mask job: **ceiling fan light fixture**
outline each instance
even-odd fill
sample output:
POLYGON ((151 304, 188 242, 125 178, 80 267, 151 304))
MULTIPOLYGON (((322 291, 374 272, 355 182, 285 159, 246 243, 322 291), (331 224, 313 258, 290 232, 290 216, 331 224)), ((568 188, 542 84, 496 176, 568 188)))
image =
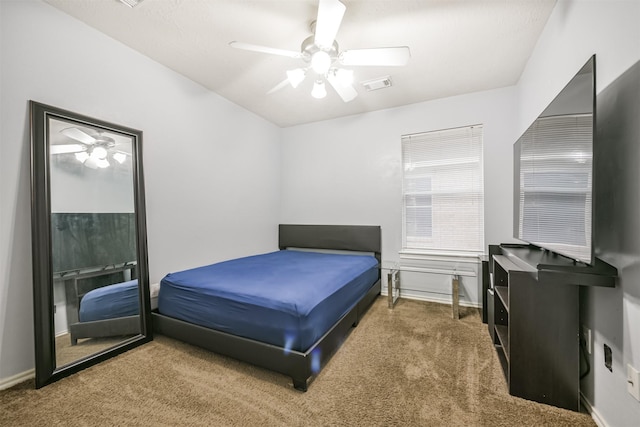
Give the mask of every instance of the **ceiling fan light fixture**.
POLYGON ((98 167, 95 160, 93 158, 89 157, 84 163, 84 167, 85 166, 91 169, 97 169, 98 167))
POLYGON ((314 53, 311 57, 311 66, 314 71, 319 75, 325 75, 329 69, 331 65, 332 61, 330 55, 326 52, 321 50, 314 53))
MULTIPOLYGON (((318 2, 317 17, 310 25, 311 35, 303 40, 299 52, 292 51, 234 41, 228 44, 234 48, 300 59, 305 62, 304 67, 287 71, 287 78, 268 91, 267 95, 273 93, 289 85, 296 89, 303 81, 306 73, 310 70, 315 73, 311 95, 315 98, 324 98, 327 94, 326 84, 328 83, 344 102, 350 102, 358 96, 358 92, 353 85, 354 77, 354 70, 346 70, 339 67, 372 66, 405 66, 411 56, 409 46, 379 47, 340 51, 336 38, 345 13, 346 7, 341 0, 315 0, 318 2)), ((391 81, 387 78, 381 86, 378 82, 361 82, 368 91, 391 86, 391 81)))
POLYGON ((288 70, 287 73, 287 77, 289 82, 293 88, 297 88, 300 83, 304 80, 306 74, 305 70, 301 68, 296 68, 298 69, 288 70))
POLYGON ((325 84, 322 80, 315 80, 313 88, 311 92, 312 97, 319 99, 325 98, 327 94, 325 84))
POLYGON ((107 151, 104 147, 98 146, 97 146, 93 148, 93 149, 90 156, 97 161, 100 160, 104 160, 107 156, 107 151))
POLYGON ((126 155, 125 154, 120 152, 117 152, 112 155, 113 159, 117 161, 119 164, 123 164, 126 159, 126 155))
POLYGON ((99 159, 95 162, 98 168, 106 168, 110 166, 110 164, 107 159, 102 158, 104 159, 99 159))
POLYGON ((79 152, 75 153, 75 157, 79 162, 84 163, 90 157, 88 153, 84 151, 83 152, 79 152))

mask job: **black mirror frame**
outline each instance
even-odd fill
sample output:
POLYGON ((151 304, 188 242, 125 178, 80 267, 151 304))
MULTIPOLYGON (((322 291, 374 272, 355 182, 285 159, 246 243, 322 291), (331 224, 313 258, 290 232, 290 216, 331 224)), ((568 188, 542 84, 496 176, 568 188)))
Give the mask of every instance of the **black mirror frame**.
POLYGON ((148 254, 146 232, 146 220, 142 155, 142 131, 114 124, 33 101, 29 101, 31 133, 31 201, 32 223, 32 247, 35 355, 35 382, 37 389, 152 340, 151 307, 149 293, 148 254), (117 345, 56 369, 55 338, 53 304, 53 275, 52 258, 49 168, 49 152, 47 134, 49 117, 65 119, 126 135, 132 137, 134 190, 137 252, 137 269, 141 304, 140 311, 141 330, 140 334, 117 345))

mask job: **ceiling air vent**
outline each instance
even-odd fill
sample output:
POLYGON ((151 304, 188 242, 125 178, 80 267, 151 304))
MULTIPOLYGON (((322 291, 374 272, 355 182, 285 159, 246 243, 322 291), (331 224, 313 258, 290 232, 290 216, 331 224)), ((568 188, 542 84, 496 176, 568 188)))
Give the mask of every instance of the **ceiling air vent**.
POLYGON ((392 86, 392 82, 390 76, 386 76, 384 77, 378 78, 362 82, 361 83, 367 91, 371 91, 381 89, 387 88, 392 86))

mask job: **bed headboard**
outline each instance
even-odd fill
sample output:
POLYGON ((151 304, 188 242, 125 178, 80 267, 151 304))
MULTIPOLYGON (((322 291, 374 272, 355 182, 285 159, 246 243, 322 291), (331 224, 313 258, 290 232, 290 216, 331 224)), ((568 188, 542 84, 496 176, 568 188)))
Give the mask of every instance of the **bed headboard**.
POLYGON ((288 247, 294 247, 320 249, 330 249, 347 250, 367 252, 373 252, 380 263, 381 257, 381 226, 349 225, 312 225, 290 224, 279 224, 279 248, 284 249, 288 247))

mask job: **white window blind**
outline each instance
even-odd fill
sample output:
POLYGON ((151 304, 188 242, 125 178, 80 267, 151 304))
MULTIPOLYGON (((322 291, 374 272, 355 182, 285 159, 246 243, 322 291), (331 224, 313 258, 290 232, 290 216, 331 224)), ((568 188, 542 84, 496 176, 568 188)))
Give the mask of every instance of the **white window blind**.
POLYGON ((521 238, 529 242, 543 244, 544 246, 579 259, 589 259, 591 255, 592 157, 592 115, 586 114, 547 117, 537 120, 520 139, 521 145, 519 188, 520 217, 519 224, 521 238))
POLYGON ((402 136, 403 186, 403 248, 434 251, 484 252, 484 207, 482 141, 482 126, 473 126, 402 136))

